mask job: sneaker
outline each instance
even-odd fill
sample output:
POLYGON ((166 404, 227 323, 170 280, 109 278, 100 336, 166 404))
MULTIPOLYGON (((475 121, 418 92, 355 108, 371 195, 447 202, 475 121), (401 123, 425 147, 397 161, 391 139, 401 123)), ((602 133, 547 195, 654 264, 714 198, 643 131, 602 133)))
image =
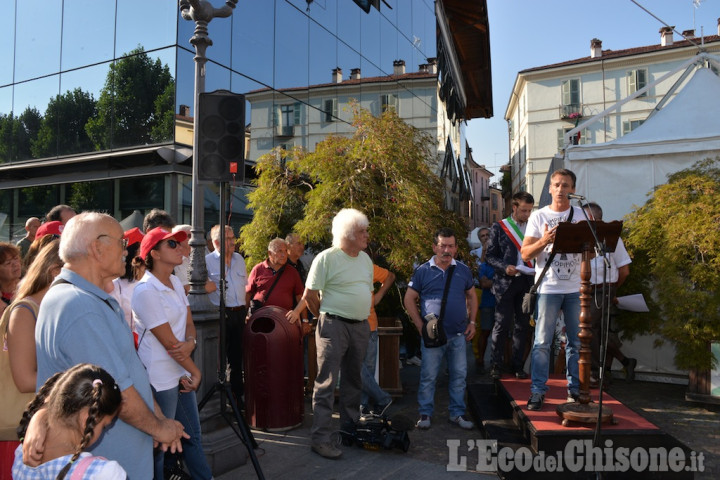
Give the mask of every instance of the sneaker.
POLYGON ((525 379, 529 378, 529 375, 523 370, 519 370, 515 372, 515 377, 518 379, 525 379))
POLYGON ((591 375, 589 379, 589 384, 590 388, 594 389, 599 387, 599 379, 593 375, 591 375))
POLYGON ((544 400, 544 395, 539 393, 532 393, 527 403, 527 409, 532 411, 541 410, 544 400))
POLYGON ((375 405, 375 407, 373 411, 374 414, 380 416, 385 416, 387 412, 388 409, 392 403, 392 399, 390 399, 386 404, 382 405, 375 405))
POLYGON ((407 359, 406 363, 410 365, 421 366, 422 361, 421 360, 421 359, 416 356, 414 356, 408 359, 407 359))
POLYGON ((627 366, 625 366, 626 374, 626 380, 631 381, 633 381, 635 377, 635 369, 637 364, 637 360, 634 358, 630 358, 629 357, 627 366))
POLYGON ((335 446, 330 443, 312 443, 311 448, 312 451, 325 458, 332 459, 338 459, 342 455, 342 451, 335 446))
POLYGON ((468 430, 470 430, 474 428, 474 423, 466 419, 464 415, 461 415, 456 417, 452 417, 449 419, 450 423, 456 424, 457 425, 463 429, 468 430))
POLYGON ((491 378, 495 379, 499 379, 501 376, 501 371, 499 367, 497 365, 493 364, 490 373, 491 378))
POLYGON ((430 416, 426 415, 421 415, 421 418, 417 421, 416 426, 417 428, 425 430, 430 428, 431 427, 431 423, 430 416))
POLYGON ((570 403, 578 403, 579 401, 579 393, 568 392, 568 395, 566 401, 570 403))
POLYGON ((367 405, 360 405, 360 419, 365 419, 371 417, 373 414, 367 405))

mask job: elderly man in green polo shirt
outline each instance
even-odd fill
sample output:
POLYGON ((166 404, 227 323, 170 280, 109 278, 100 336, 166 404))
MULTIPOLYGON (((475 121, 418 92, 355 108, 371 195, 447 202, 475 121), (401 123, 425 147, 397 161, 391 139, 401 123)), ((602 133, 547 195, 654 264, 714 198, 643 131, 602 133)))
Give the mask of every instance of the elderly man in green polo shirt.
POLYGON ((367 247, 369 221, 365 215, 354 209, 342 209, 334 218, 332 224, 333 246, 319 254, 314 260, 308 274, 304 298, 311 312, 319 318, 315 334, 317 353, 318 371, 314 386, 313 401, 313 424, 311 430, 311 450, 326 458, 337 459, 343 453, 331 441, 331 427, 335 386, 341 372, 340 397, 340 418, 342 428, 352 428, 358 419, 362 388, 361 369, 369 339, 369 327, 367 322, 372 298, 373 265, 371 259, 363 250, 367 247))

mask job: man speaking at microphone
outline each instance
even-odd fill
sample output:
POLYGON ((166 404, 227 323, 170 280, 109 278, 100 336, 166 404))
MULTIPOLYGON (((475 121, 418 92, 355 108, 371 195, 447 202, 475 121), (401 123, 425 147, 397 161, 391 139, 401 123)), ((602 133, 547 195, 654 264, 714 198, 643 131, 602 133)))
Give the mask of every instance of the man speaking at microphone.
POLYGON ((536 283, 541 280, 538 290, 535 338, 531 354, 531 395, 527 404, 528 410, 541 410, 546 392, 549 372, 550 354, 556 322, 561 309, 563 313, 567 336, 566 355, 568 390, 568 401, 577 401, 580 386, 578 365, 580 342, 578 337, 579 329, 580 299, 580 276, 581 254, 552 254, 553 245, 558 223, 568 221, 576 223, 584 218, 582 209, 570 205, 571 194, 575 198, 576 175, 571 171, 564 168, 552 173, 549 189, 552 199, 551 204, 533 212, 529 218, 521 250, 523 262, 536 259, 536 283))

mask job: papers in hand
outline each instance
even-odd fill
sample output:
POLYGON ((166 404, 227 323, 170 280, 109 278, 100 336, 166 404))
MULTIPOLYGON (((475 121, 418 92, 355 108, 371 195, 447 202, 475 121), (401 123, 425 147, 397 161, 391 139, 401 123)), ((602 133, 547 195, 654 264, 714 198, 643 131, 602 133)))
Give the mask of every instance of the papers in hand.
POLYGON ((526 265, 522 264, 520 265, 516 265, 516 269, 521 273, 527 275, 535 275, 535 269, 533 268, 527 267, 526 265))
POLYGON ((621 309, 636 312, 649 312, 649 309, 646 303, 642 294, 635 294, 633 295, 617 297, 617 307, 621 309))

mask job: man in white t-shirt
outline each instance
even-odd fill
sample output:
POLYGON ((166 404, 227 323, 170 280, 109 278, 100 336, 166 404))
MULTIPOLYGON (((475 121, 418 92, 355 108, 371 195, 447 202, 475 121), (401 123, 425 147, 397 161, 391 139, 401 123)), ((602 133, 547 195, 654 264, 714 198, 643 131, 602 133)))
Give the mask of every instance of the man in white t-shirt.
MULTIPOLYGON (((550 354, 556 322, 560 311, 563 311, 567 336, 566 355, 568 390, 568 401, 577 401, 580 386, 578 365, 580 342, 578 337, 579 329, 580 299, 580 276, 581 254, 556 254, 538 289, 536 326, 534 343, 531 353, 531 395, 527 405, 528 410, 540 410, 544 400, 549 372, 550 354)), ((521 251, 523 261, 536 260, 536 274, 535 281, 537 282, 551 254, 558 223, 569 221, 576 223, 584 218, 582 209, 571 206, 568 195, 575 192, 576 176, 571 170, 561 169, 552 173, 549 189, 552 199, 551 204, 532 213, 528 221, 521 251)))
MULTIPOLYGON (((611 315, 616 298, 616 291, 624 282, 629 275, 631 259, 627 252, 622 239, 618 239, 615 251, 607 253, 609 268, 605 272, 605 263, 602 256, 595 256, 591 261, 591 273, 592 297, 590 307, 592 338, 591 342, 592 356, 591 376, 590 381, 591 387, 597 387, 600 364, 600 344, 602 321, 602 302, 604 293, 606 301, 605 308, 610 310, 611 315)), ((609 372, 614 357, 622 363, 626 371, 626 378, 630 380, 634 379, 634 370, 637 363, 637 359, 625 357, 620 350, 621 343, 617 335, 608 329, 606 359, 606 367, 609 372)), ((603 217, 602 209, 597 203, 591 202, 584 207, 586 212, 591 220, 602 221, 603 217)))

